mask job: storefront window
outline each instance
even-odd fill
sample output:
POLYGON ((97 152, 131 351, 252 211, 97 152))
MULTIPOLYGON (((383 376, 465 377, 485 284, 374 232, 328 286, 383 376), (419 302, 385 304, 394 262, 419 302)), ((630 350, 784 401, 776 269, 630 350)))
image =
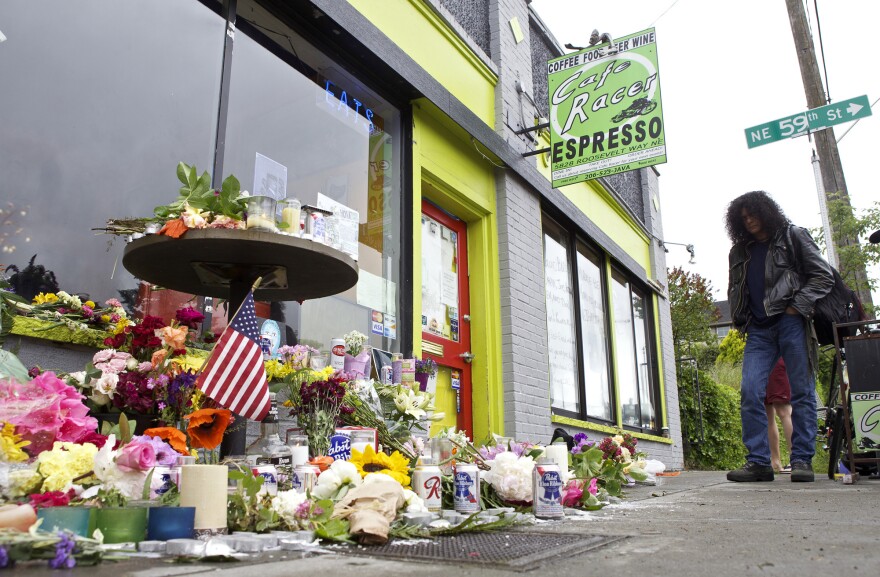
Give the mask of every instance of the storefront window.
POLYGON ((59 290, 87 295, 98 302, 113 297, 133 305, 137 282, 122 266, 123 239, 97 233, 91 229, 103 227, 109 218, 151 217, 154 207, 175 200, 180 185, 175 174, 181 160, 210 171, 214 151, 225 20, 200 2, 134 3, 111 0, 46 0, 39 2, 4 2, 0 26, 7 39, 0 46, 0 212, 0 264, 25 269, 33 256, 35 276, 50 284, 53 276, 59 290))
MULTIPOLYGON (((340 238, 349 239, 342 249, 358 258, 359 284, 344 293, 302 303, 278 303, 271 312, 274 319, 287 324, 294 333, 287 336, 325 350, 331 340, 355 329, 370 336, 370 345, 386 350, 399 350, 397 324, 400 297, 400 114, 398 110, 256 3, 239 1, 229 102, 223 175, 234 174, 245 189, 257 194, 267 190, 265 165, 272 167, 272 185, 281 196, 295 197, 303 204, 331 210, 336 214, 340 238)), ((298 275, 321 275, 322 271, 303 270, 287 272, 295 283, 298 275)))
POLYGON ((638 290, 632 287, 623 274, 615 270, 612 274, 612 297, 614 308, 614 322, 616 342, 616 365, 622 408, 622 416, 623 424, 652 430, 656 428, 656 415, 654 410, 651 359, 647 337, 648 315, 645 296, 638 290))
POLYGON ((552 407, 573 413, 580 413, 577 359, 576 330, 573 291, 570 271, 569 238, 561 228, 549 221, 545 221, 544 234, 544 266, 549 364, 549 376, 552 407))
POLYGON ((611 267, 610 295, 607 289, 607 257, 584 239, 568 234, 560 224, 544 214, 545 291, 547 314, 550 390, 554 412, 603 424, 617 424, 654 431, 657 423, 655 383, 651 344, 652 315, 646 293, 635 286, 625 274, 611 267), (616 420, 618 402, 622 421, 616 420), (608 328, 612 311, 614 324, 608 328), (613 394, 616 378, 618 395, 613 394))
POLYGON ((588 416, 608 421, 613 421, 608 355, 608 337, 605 310, 604 284, 600 256, 586 246, 579 243, 577 256, 578 276, 578 286, 581 322, 582 357, 585 375, 586 403, 586 411, 588 416))

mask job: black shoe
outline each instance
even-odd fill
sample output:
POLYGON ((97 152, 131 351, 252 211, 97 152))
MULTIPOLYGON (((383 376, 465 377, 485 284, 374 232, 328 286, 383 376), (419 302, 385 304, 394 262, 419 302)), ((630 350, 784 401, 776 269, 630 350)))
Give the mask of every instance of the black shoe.
POLYGON ((791 463, 791 482, 814 482, 815 477, 810 463, 796 461, 791 463))
POLYGON ((728 472, 727 477, 728 481, 741 482, 766 482, 774 480, 774 473, 771 465, 761 465, 751 462, 747 462, 742 468, 728 472))

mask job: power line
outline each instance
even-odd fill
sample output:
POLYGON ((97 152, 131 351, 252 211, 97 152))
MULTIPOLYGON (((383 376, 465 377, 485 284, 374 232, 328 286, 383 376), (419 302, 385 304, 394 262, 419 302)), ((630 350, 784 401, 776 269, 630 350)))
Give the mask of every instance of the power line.
POLYGON ((653 27, 656 22, 677 4, 679 0, 674 0, 670 6, 665 10, 650 24, 649 24, 648 28, 653 27))

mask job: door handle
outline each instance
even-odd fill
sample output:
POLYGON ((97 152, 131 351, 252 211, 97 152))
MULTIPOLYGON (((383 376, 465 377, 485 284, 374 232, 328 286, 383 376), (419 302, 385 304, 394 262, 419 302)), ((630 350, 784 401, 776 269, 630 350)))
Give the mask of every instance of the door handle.
POLYGON ((461 358, 467 363, 470 364, 473 360, 476 357, 469 351, 466 352, 458 355, 461 358))

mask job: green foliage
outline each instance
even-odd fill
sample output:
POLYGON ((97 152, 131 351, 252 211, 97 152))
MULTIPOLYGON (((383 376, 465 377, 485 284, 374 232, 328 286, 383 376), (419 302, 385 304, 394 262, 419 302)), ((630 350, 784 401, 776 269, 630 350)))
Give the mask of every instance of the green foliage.
POLYGON ((743 360, 745 344, 745 336, 735 329, 731 329, 721 342, 719 346, 719 353, 715 363, 726 363, 730 365, 741 365, 743 360))
POLYGON ((673 340, 676 352, 676 358, 682 356, 681 347, 687 343, 713 342, 715 338, 709 326, 711 322, 719 318, 720 314, 714 304, 712 283, 696 273, 690 273, 679 267, 668 270, 668 287, 673 335, 673 340))
MULTIPOLYGON (((863 240, 859 245, 854 242, 845 242, 849 239, 864 239, 876 230, 880 229, 880 202, 875 202, 871 207, 856 214, 849 203, 835 194, 827 203, 829 219, 833 233, 840 273, 847 285, 858 292, 862 298, 877 287, 877 280, 866 276, 863 280, 860 274, 874 269, 880 261, 880 244, 872 244, 863 240)), ((819 246, 824 248, 827 244, 823 229, 819 227, 810 231, 819 246)), ((866 310, 867 315, 872 316, 872 311, 866 310)))
POLYGON ((245 197, 241 196, 240 183, 236 177, 232 175, 228 176, 223 182, 220 190, 211 190, 211 178, 206 170, 199 177, 196 167, 180 162, 177 168, 177 175, 182 184, 178 197, 172 204, 155 207, 154 212, 155 216, 163 221, 176 216, 186 210, 187 205, 198 210, 211 212, 216 216, 223 215, 242 220, 246 204, 245 197))
POLYGON ((717 362, 708 369, 711 378, 717 383, 721 385, 725 385, 735 389, 739 389, 741 385, 742 373, 742 365, 738 364, 734 365, 726 362, 717 362))
POLYGON ((18 313, 18 305, 30 305, 29 301, 12 291, 12 284, 0 270, 0 345, 2 345, 6 337, 12 329, 13 323, 18 313))
POLYGON ((695 371, 690 365, 679 365, 678 374, 679 398, 686 467, 691 469, 708 470, 732 469, 742 465, 746 452, 741 440, 740 400, 739 391, 728 386, 716 383, 706 371, 695 371), (700 407, 702 411, 702 439, 700 427, 700 407), (699 381, 699 405, 696 384, 698 375, 699 381))
POLYGON ((695 343, 693 347, 691 347, 690 353, 696 360, 699 367, 710 367, 714 365, 720 353, 719 343, 716 339, 708 343, 695 343))
POLYGON ((258 494, 265 479, 261 476, 253 474, 250 470, 229 471, 229 479, 237 481, 237 488, 235 492, 229 495, 227 506, 227 524, 230 531, 252 531, 263 532, 278 526, 281 522, 268 503, 263 503, 264 499, 269 499, 267 494, 258 494))

